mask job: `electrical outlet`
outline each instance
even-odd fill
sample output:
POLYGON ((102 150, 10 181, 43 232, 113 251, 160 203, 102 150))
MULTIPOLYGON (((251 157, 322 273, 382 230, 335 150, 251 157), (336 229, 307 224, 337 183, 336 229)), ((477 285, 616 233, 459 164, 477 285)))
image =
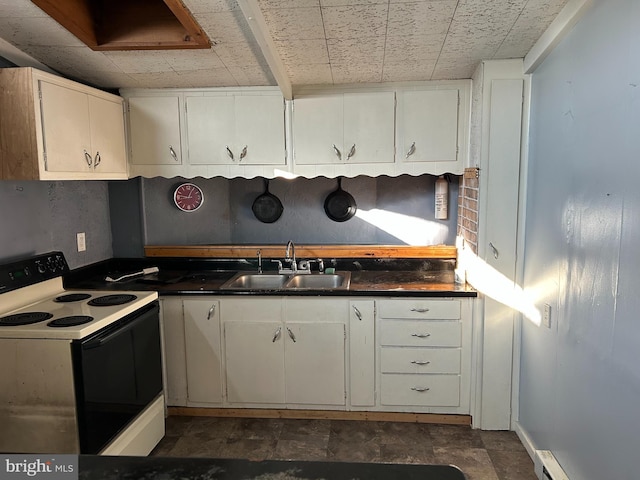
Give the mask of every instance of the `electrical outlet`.
POLYGON ((550 329, 551 327, 551 307, 549 304, 545 304, 544 307, 543 318, 542 322, 544 326, 550 329))
POLYGON ((77 250, 78 252, 82 252, 86 250, 86 243, 85 232, 80 232, 82 233, 77 233, 77 250))

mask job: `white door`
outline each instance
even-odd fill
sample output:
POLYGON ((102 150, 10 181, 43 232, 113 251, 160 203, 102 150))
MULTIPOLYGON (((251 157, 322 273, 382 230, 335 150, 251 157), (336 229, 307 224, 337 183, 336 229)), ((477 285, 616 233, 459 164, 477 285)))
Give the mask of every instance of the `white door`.
POLYGON ((281 404, 285 403, 283 339, 284 328, 281 322, 226 322, 224 326, 227 396, 228 402, 234 403, 281 404))
POLYGON ((459 94, 457 89, 449 90, 407 91, 401 92, 402 114, 400 129, 401 143, 400 157, 403 161, 412 162, 456 162, 458 157, 458 124, 459 94))
POLYGON ((294 323, 286 322, 284 338, 285 346, 286 396, 286 403, 293 404, 345 405, 345 325, 341 323, 294 323))
POLYGON ((239 162, 240 153, 235 146, 235 113, 233 96, 201 96, 195 97, 187 96, 186 101, 186 118, 189 164, 235 164, 239 162))
POLYGON ((237 151, 239 164, 246 164, 281 165, 285 164, 284 105, 283 97, 277 95, 235 96, 235 127, 236 133, 234 155, 237 151))
POLYGON ((182 164, 181 155, 179 98, 175 96, 135 97, 129 98, 129 115, 132 164, 157 165, 165 164, 174 165, 182 164))
POLYGON ((122 103, 108 100, 88 95, 89 104, 91 135, 92 154, 94 159, 94 172, 99 173, 126 173, 127 167, 124 120, 122 103))
POLYGON ((93 165, 93 155, 91 148, 89 105, 87 95, 81 92, 43 81, 39 81, 41 96, 42 122, 44 149, 46 157, 46 170, 53 172, 91 172, 93 165))
POLYGON ((344 95, 344 145, 343 159, 345 163, 393 163, 395 156, 395 92, 376 92, 374 93, 353 93, 344 95))
POLYGON ((209 300, 184 300, 185 343, 188 398, 190 402, 205 403, 222 403, 222 369, 219 305, 219 301, 209 300))
POLYGON ((343 146, 343 108, 344 104, 342 95, 328 95, 319 97, 303 97, 295 99, 293 105, 293 140, 294 158, 296 164, 305 165, 343 163, 346 156, 343 146))

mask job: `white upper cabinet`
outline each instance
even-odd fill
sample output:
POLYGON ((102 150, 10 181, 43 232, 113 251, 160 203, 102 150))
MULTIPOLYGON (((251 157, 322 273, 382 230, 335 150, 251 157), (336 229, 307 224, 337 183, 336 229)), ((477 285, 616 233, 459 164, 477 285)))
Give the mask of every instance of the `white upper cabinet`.
POLYGON ((305 165, 335 164, 340 165, 378 163, 394 163, 394 124, 395 92, 349 93, 295 98, 293 110, 293 146, 295 167, 305 165))
POLYGON ((186 127, 188 146, 188 162, 193 165, 202 164, 243 165, 284 165, 286 161, 284 124, 284 99, 277 91, 269 94, 255 95, 219 95, 207 94, 203 96, 186 95, 186 127))
POLYGON ((13 111, 12 115, 3 120, 1 129, 9 135, 4 135, 2 177, 6 179, 33 179, 54 180, 77 179, 127 179, 127 155, 125 143, 124 113, 121 98, 84 85, 30 68, 11 68, 0 71, 1 96, 0 101, 3 111, 13 111))
POLYGON ((145 165, 182 165, 180 121, 180 98, 176 95, 169 96, 148 96, 132 97, 128 99, 129 124, 131 151, 131 163, 145 165))

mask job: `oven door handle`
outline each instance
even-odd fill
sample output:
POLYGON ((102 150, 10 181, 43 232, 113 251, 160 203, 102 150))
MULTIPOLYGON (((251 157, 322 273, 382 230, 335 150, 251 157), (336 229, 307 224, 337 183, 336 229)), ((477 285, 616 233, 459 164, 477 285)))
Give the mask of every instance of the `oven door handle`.
POLYGON ((120 325, 101 334, 83 343, 82 348, 86 350, 100 347, 112 340, 116 337, 130 330, 147 318, 147 311, 139 316, 133 319, 124 325, 120 325))

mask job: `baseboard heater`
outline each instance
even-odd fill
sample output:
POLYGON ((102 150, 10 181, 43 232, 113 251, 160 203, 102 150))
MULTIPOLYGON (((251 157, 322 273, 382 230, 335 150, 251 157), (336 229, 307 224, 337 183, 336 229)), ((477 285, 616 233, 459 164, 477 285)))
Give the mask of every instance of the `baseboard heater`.
POLYGON ((569 480, 569 479, 551 451, 547 450, 536 450, 535 453, 534 464, 535 472, 539 480, 569 480))

